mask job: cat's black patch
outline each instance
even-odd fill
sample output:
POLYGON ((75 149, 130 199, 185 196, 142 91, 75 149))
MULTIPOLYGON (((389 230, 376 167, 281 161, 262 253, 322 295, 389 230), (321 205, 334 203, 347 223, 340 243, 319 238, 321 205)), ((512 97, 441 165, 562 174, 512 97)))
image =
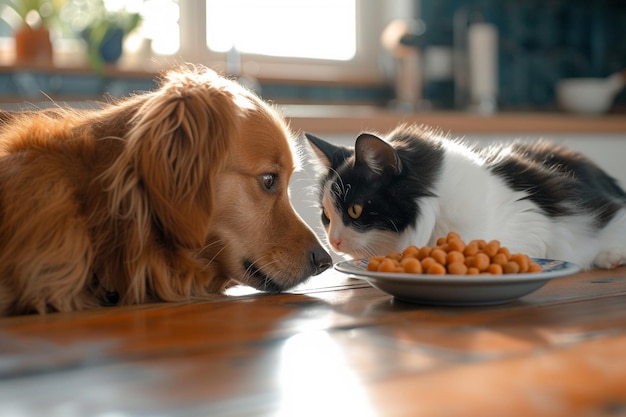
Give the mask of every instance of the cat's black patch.
POLYGON ((382 174, 387 170, 391 174, 399 174, 401 171, 401 165, 398 154, 392 145, 372 134, 364 133, 357 137, 355 145, 355 165, 363 165, 368 167, 373 173, 382 174))
POLYGON ((305 137, 316 147, 319 152, 316 152, 320 158, 326 158, 325 164, 329 167, 335 167, 344 163, 353 153, 352 149, 333 145, 309 133, 305 133, 305 137))
POLYGON ((596 227, 600 228, 606 225, 626 202, 626 194, 617 184, 616 180, 608 175, 590 160, 580 154, 563 147, 545 142, 532 143, 518 142, 508 146, 497 146, 486 149, 483 154, 492 172, 505 180, 513 190, 526 192, 529 199, 538 205, 548 216, 555 217, 577 214, 582 210, 594 217, 596 227), (502 157, 501 153, 506 148, 506 157, 502 157))
MULTIPOLYGON (((322 193, 325 185, 330 181, 337 211, 342 214, 342 220, 344 224, 363 231, 373 229, 400 232, 415 225, 421 213, 416 199, 434 195, 432 190, 441 170, 444 152, 439 141, 431 140, 429 131, 417 127, 397 129, 388 136, 387 140, 393 147, 399 161, 400 173, 393 169, 383 169, 378 172, 373 171, 368 164, 355 164, 354 150, 333 145, 316 138, 312 142, 332 163, 319 188, 322 193), (362 214, 356 219, 349 216, 348 209, 356 203, 363 207, 362 214)), ((329 219, 322 212, 322 223, 328 225, 329 219)), ((387 154, 379 160, 394 162, 387 154)))

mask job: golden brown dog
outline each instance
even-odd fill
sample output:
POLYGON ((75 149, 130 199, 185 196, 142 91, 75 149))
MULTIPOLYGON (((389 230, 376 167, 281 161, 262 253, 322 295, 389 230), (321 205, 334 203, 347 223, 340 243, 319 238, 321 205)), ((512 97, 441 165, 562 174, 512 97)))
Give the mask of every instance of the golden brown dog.
POLYGON ((0 112, 0 315, 83 309, 108 304, 134 304, 155 301, 177 301, 211 297, 236 281, 268 292, 281 292, 328 268, 332 259, 292 208, 288 198, 288 181, 295 167, 288 130, 280 114, 249 91, 207 69, 186 67, 166 74, 158 91, 132 97, 96 110, 53 109, 27 112, 0 112))

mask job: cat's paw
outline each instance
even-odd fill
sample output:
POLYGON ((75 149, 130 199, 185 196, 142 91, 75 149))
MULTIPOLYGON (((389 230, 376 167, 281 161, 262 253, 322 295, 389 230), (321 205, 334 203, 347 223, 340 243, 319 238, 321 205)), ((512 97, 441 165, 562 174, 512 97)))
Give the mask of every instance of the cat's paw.
POLYGON ((614 248, 606 250, 598 254, 594 260, 594 265, 599 268, 608 269, 612 269, 617 267, 626 263, 626 250, 614 248))

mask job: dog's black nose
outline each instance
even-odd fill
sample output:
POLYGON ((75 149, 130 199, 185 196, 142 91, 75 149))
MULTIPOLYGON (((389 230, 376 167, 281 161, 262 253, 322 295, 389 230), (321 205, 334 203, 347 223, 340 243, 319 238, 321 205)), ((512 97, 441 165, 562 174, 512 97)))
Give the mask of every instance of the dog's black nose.
POLYGON ((332 259, 328 252, 320 245, 316 245, 311 251, 309 255, 310 264, 313 271, 312 275, 317 275, 329 268, 332 264, 332 259))

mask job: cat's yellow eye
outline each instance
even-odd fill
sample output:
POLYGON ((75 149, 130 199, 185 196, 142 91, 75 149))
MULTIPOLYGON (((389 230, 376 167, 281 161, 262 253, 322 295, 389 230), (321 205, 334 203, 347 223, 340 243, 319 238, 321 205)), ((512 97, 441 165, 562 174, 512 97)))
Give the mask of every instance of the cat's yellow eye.
POLYGON ((357 204, 352 204, 348 209, 348 213, 350 217, 354 219, 358 219, 360 216, 362 212, 363 207, 361 205, 357 204))

